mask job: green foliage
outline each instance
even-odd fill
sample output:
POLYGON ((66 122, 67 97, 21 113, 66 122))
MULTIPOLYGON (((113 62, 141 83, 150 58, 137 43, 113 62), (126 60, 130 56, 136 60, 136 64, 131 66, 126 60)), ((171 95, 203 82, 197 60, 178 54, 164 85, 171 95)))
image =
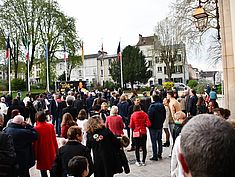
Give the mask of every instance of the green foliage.
POLYGON ((221 83, 217 85, 216 86, 216 90, 217 94, 222 94, 222 84, 221 83))
POLYGON ((196 91, 196 93, 200 94, 204 94, 205 92, 205 85, 203 84, 199 84, 194 88, 196 91))
POLYGON ((4 91, 8 90, 8 81, 6 80, 0 80, 0 91, 4 91))
POLYGON ((174 85, 174 82, 163 82, 163 85, 166 90, 171 90, 174 85))
POLYGON ((142 92, 146 91, 150 91, 150 87, 141 87, 140 90, 142 92))
POLYGON ((121 83, 121 76, 120 72, 121 72, 120 66, 120 62, 118 60, 114 60, 113 62, 112 60, 111 66, 109 70, 110 72, 110 74, 113 80, 117 83, 121 83))
POLYGON ((197 87, 198 83, 196 80, 189 80, 188 85, 190 88, 195 89, 197 87))
POLYGON ((11 84, 12 90, 17 91, 18 90, 22 90, 20 91, 26 90, 26 82, 24 80, 20 79, 13 79, 12 81, 11 79, 11 84))
POLYGON ((115 84, 115 83, 110 81, 106 81, 104 87, 110 90, 115 90, 113 89, 117 88, 117 84, 115 84))

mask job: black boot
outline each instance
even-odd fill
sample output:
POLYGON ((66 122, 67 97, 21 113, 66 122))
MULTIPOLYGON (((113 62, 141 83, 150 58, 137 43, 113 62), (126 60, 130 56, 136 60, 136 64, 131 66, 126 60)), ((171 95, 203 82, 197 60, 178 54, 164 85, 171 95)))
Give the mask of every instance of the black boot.
POLYGON ((166 141, 163 145, 163 147, 169 147, 170 145, 170 141, 166 141))

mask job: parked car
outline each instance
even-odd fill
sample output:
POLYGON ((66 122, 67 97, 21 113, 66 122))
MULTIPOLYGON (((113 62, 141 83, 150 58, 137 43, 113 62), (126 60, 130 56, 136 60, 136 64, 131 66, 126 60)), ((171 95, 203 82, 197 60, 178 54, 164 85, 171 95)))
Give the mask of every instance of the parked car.
POLYGON ((179 91, 184 91, 185 89, 189 89, 189 87, 183 83, 174 83, 174 88, 175 86, 178 90, 179 91))

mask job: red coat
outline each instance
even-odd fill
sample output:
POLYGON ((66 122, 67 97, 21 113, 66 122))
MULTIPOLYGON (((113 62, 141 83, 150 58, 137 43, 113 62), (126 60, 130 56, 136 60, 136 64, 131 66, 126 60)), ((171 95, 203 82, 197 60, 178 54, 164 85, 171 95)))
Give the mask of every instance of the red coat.
POLYGON ((105 124, 106 128, 110 129, 111 132, 115 135, 120 136, 124 134, 123 129, 124 128, 124 124, 121 116, 117 115, 118 116, 108 116, 106 119, 106 120, 105 124))
POLYGON ((52 169, 52 165, 56 156, 56 152, 58 148, 57 139, 56 141, 56 136, 53 124, 52 124, 45 122, 37 122, 37 127, 36 125, 35 129, 38 133, 38 140, 34 143, 35 157, 36 161, 37 159, 37 164, 36 168, 40 170, 50 170, 52 169))
POLYGON ((132 128, 134 132, 140 131, 142 135, 143 134, 147 134, 146 126, 147 127, 151 126, 151 123, 149 119, 147 114, 143 111, 138 111, 134 112, 131 116, 130 123, 130 128, 132 128))

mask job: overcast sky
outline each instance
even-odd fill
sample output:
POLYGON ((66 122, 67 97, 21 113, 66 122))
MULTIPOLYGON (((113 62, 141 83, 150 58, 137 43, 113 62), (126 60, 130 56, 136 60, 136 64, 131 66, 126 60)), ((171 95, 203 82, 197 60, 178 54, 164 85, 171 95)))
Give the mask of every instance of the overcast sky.
POLYGON ((119 40, 121 40, 121 45, 123 49, 127 45, 135 45, 138 41, 138 37, 140 33, 144 36, 148 36, 153 35, 154 31, 154 27, 157 23, 159 21, 166 17, 169 11, 169 4, 174 0, 58 0, 59 4, 60 4, 62 9, 67 15, 75 17, 77 21, 77 28, 79 36, 84 42, 84 50, 85 54, 97 53, 101 48, 102 41, 104 50, 108 52, 108 54, 115 54, 117 50, 119 40))

